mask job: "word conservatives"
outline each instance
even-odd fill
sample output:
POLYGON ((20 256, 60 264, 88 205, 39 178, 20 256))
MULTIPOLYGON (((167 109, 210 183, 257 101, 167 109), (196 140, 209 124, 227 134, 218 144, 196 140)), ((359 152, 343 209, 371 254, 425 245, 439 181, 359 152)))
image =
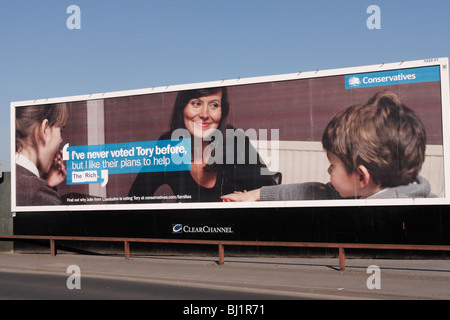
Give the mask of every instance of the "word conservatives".
MULTIPOLYGON (((367 76, 362 79, 362 83, 365 84, 383 83, 395 81, 409 80, 413 80, 417 78, 415 74, 411 74, 403 75, 405 74, 400 74, 398 75, 391 76, 377 77, 367 77, 367 76)), ((349 85, 352 86, 357 86, 361 84, 361 80, 357 77, 353 77, 349 79, 349 85)))
POLYGON ((353 89, 371 87, 390 85, 395 85, 416 83, 438 81, 440 80, 440 71, 439 66, 433 66, 431 67, 413 68, 409 69, 399 70, 384 71, 368 73, 348 75, 345 76, 345 83, 346 89, 353 89))

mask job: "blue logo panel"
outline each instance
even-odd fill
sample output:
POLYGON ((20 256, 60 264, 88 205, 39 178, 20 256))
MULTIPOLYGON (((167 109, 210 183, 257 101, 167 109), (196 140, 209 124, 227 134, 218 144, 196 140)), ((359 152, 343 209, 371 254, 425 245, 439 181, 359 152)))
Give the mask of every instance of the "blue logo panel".
POLYGON ((440 66, 431 66, 429 67, 424 67, 386 71, 346 75, 345 78, 345 85, 346 89, 352 89, 382 86, 404 84, 428 82, 436 81, 440 81, 440 66))

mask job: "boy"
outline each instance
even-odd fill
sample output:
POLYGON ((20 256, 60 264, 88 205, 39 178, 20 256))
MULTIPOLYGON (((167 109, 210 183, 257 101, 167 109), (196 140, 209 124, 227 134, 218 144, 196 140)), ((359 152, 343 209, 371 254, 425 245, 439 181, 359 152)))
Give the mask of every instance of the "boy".
POLYGON ((239 192, 221 197, 225 201, 292 200, 307 200, 357 198, 361 199, 390 198, 418 198, 435 197, 430 191, 430 185, 427 180, 419 176, 425 156, 426 136, 424 125, 414 112, 403 104, 393 92, 381 92, 372 97, 366 104, 351 106, 337 113, 326 126, 322 138, 322 143, 330 163, 328 170, 330 177, 330 183, 324 184, 315 182, 264 187, 247 192, 239 192))

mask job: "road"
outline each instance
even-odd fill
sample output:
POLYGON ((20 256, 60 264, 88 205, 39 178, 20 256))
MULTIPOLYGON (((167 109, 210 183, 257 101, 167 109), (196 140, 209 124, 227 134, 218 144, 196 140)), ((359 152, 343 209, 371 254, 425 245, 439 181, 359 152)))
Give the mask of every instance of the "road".
POLYGON ((121 279, 85 277, 81 277, 79 288, 68 289, 67 282, 69 276, 41 273, 0 272, 0 299, 5 300, 117 300, 260 300, 281 300, 300 299, 289 295, 249 292, 220 288, 214 289, 203 286, 195 286, 182 283, 178 285, 148 281, 139 281, 132 279, 121 279))
POLYGON ((53 299, 118 300, 135 299, 182 300, 190 301, 201 300, 251 300, 255 301, 292 299, 341 300, 380 299, 384 300, 413 299, 439 299, 450 300, 450 260, 444 260, 346 259, 346 271, 339 271, 339 263, 337 258, 293 258, 271 257, 226 257, 224 265, 217 265, 217 257, 161 256, 135 256, 126 261, 122 256, 103 256, 68 254, 59 254, 54 257, 47 254, 8 254, 0 253, 0 299, 53 299), (68 272, 70 265, 79 267, 81 289, 68 289, 66 283, 72 273, 68 272), (379 288, 371 288, 368 284, 370 278, 376 273, 369 272, 374 264, 379 267, 379 288))

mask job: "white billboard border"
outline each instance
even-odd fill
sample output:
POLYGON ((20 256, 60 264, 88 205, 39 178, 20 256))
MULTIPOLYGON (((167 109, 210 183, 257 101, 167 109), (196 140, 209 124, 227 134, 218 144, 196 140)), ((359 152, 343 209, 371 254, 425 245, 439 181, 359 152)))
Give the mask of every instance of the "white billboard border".
POLYGON ((10 106, 11 130, 11 211, 14 217, 16 212, 48 212, 134 210, 172 210, 250 208, 286 208, 331 207, 398 206, 433 205, 450 205, 450 188, 448 184, 450 180, 450 161, 444 161, 444 197, 436 198, 375 199, 335 200, 262 201, 256 202, 202 202, 188 203, 116 204, 41 206, 16 206, 16 199, 15 136, 15 108, 27 106, 66 102, 84 101, 160 93, 174 92, 185 90, 219 86, 224 87, 251 84, 336 76, 343 76, 351 74, 385 71, 434 66, 440 66, 441 86, 441 101, 443 145, 443 159, 450 159, 450 90, 448 57, 428 59, 343 68, 302 72, 279 75, 233 79, 178 85, 173 85, 141 89, 100 93, 33 100, 11 102, 10 106))

